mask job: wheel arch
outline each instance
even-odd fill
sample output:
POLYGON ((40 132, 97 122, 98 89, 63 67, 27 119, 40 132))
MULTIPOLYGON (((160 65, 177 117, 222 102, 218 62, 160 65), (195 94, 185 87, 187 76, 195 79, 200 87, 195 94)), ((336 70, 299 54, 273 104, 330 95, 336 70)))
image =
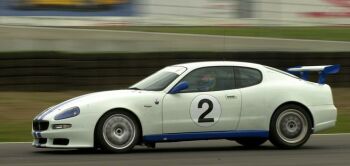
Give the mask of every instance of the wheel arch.
POLYGON ((278 109, 284 106, 289 105, 296 105, 301 107, 305 109, 307 114, 310 116, 312 127, 311 127, 313 131, 315 125, 314 123, 314 119, 313 115, 310 110, 307 106, 299 102, 295 101, 287 101, 289 102, 285 102, 279 105, 273 112, 270 118, 269 127, 270 130, 271 128, 271 120, 273 116, 274 116, 278 109))
POLYGON ((140 132, 140 144, 142 141, 143 131, 140 119, 134 112, 128 109, 119 107, 117 108, 113 108, 103 113, 98 119, 94 127, 94 131, 93 135, 94 141, 94 146, 95 148, 97 144, 98 146, 98 142, 96 142, 97 138, 96 140, 96 132, 97 126, 100 121, 102 117, 108 113, 113 112, 125 112, 131 114, 137 121, 137 125, 139 126, 140 132))

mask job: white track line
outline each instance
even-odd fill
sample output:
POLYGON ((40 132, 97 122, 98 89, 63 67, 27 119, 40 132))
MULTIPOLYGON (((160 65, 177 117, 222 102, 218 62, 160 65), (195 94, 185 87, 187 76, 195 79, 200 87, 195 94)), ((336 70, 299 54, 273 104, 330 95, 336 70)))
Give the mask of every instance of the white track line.
POLYGON ((183 36, 202 37, 223 38, 246 39, 265 40, 269 40, 290 41, 297 41, 312 42, 331 43, 346 44, 350 44, 350 42, 344 41, 321 40, 311 39, 288 39, 284 38, 264 37, 259 37, 239 36, 232 36, 218 35, 198 34, 175 33, 155 32, 138 31, 118 30, 114 30, 94 29, 74 28, 70 28, 64 27, 60 28, 52 27, 42 27, 22 26, 2 25, 0 23, 0 27, 9 28, 31 29, 52 30, 62 30, 60 31, 68 30, 77 31, 98 32, 111 32, 124 33, 145 34, 161 35, 176 36, 183 36))
POLYGON ((24 144, 33 143, 31 142, 0 142, 0 146, 2 144, 24 144))

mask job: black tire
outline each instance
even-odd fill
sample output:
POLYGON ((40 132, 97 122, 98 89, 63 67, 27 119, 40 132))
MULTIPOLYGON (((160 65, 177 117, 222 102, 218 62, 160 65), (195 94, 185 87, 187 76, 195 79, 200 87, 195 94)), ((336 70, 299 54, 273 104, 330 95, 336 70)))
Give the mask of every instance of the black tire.
POLYGON ((141 132, 140 126, 136 117, 132 114, 128 112, 124 111, 111 111, 102 116, 97 124, 96 128, 95 133, 96 142, 98 147, 107 152, 116 153, 121 153, 128 152, 133 149, 136 144, 139 143, 141 132))
POLYGON ((259 146, 266 142, 269 139, 265 138, 242 138, 234 140, 241 145, 242 145, 249 148, 254 148, 259 146))
POLYGON ((312 132, 312 120, 306 109, 298 105, 291 104, 289 105, 285 105, 277 109, 271 118, 270 127, 269 139, 272 144, 279 148, 286 149, 290 149, 297 148, 301 146, 306 143, 310 136, 312 132))

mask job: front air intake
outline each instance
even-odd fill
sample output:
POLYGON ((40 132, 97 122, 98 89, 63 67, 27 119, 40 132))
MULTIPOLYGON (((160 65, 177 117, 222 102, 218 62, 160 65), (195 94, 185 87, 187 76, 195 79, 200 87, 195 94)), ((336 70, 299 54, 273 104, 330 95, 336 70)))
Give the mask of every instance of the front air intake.
POLYGON ((69 143, 69 139, 61 138, 57 138, 53 140, 53 144, 56 145, 68 145, 69 143))
POLYGON ((43 131, 47 130, 49 126, 49 122, 48 121, 38 120, 34 120, 33 123, 33 130, 36 131, 43 131))

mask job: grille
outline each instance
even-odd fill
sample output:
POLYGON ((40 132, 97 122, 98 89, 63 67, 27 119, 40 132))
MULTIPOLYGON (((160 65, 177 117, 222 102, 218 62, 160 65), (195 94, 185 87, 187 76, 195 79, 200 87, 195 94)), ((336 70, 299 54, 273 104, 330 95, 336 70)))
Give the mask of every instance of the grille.
POLYGON ((48 121, 36 120, 34 121, 33 122, 33 130, 36 131, 42 131, 47 130, 49 126, 49 122, 48 121))

